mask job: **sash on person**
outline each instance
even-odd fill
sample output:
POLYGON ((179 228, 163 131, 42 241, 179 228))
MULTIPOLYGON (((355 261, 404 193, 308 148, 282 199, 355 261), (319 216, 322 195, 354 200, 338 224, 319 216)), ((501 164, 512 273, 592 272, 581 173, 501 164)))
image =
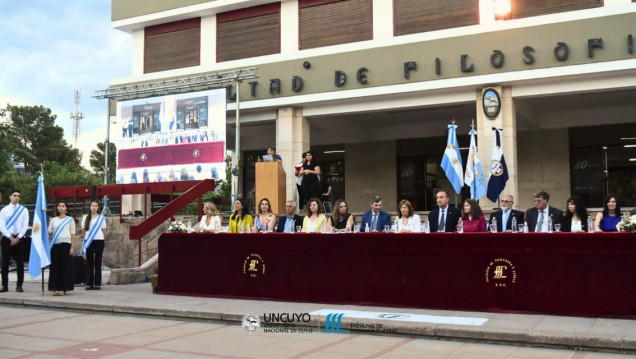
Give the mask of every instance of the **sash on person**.
POLYGON ((8 220, 6 226, 7 230, 10 230, 16 222, 17 220, 25 209, 25 207, 20 205, 18 205, 8 220))
MULTIPOLYGON (((93 240, 96 236, 98 232, 101 228, 105 218, 103 215, 98 215, 93 226, 90 228, 89 232, 86 237, 84 243, 82 247, 82 254, 86 256, 87 248, 89 247, 93 240)), ((87 215, 85 220, 90 221, 90 219, 88 215, 87 215)))
POLYGON ((52 239, 50 245, 50 249, 56 243, 58 239, 62 232, 66 227, 73 219, 71 216, 65 218, 55 230, 52 236, 52 239))

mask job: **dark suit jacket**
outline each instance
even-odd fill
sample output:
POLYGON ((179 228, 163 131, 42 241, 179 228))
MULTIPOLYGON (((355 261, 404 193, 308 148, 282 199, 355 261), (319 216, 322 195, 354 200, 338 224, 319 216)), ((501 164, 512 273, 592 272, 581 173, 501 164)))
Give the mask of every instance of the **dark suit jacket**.
MULTIPOLYGON (((512 218, 515 217, 517 221, 517 224, 524 224, 524 213, 513 209, 511 209, 511 213, 508 217, 508 220, 506 224, 506 230, 512 230, 512 218)), ((503 215, 503 211, 499 210, 492 213, 490 217, 489 223, 491 224, 494 217, 497 221, 497 231, 502 232, 503 215)))
MULTIPOLYGON (((383 231, 385 225, 391 226, 391 215, 383 211, 379 211, 376 228, 379 231, 383 231)), ((364 213, 361 224, 360 231, 365 232, 366 225, 368 222, 370 229, 372 224, 373 216, 372 211, 371 210, 364 213)))
MULTIPOLYGON (((572 221, 572 217, 564 216, 562 223, 561 230, 563 232, 571 232, 572 221)), ((581 222, 582 229, 584 232, 588 232, 587 219, 582 219, 581 222)))
MULTIPOLYGON (((461 214, 460 210, 454 207, 447 206, 447 213, 445 221, 445 232, 456 232, 457 224, 460 217, 461 219, 461 214)), ((438 232, 439 213, 440 213, 439 207, 430 212, 428 218, 429 218, 430 232, 438 232)))
MULTIPOLYGON (((539 212, 537 208, 534 207, 527 210, 525 216, 525 220, 528 222, 529 232, 535 232, 535 228, 537 224, 539 212)), ((556 223, 563 223, 563 212, 560 210, 549 205, 549 211, 548 216, 552 216, 553 221, 553 225, 556 223)), ((544 220, 548 220, 545 217, 544 220)), ((554 231, 554 228, 551 229, 554 231)))
MULTIPOLYGON (((284 232, 285 224, 287 220, 287 215, 282 216, 278 217, 277 224, 276 232, 284 232)), ((302 226, 303 224, 304 217, 297 214, 294 215, 294 220, 295 226, 302 226)), ((295 232, 295 227, 294 230, 295 232)))

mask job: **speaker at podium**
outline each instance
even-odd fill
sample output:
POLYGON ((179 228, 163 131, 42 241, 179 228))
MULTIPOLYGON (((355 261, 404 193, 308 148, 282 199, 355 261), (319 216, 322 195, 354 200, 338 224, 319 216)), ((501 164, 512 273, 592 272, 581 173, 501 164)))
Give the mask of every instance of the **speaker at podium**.
POLYGON ((255 162, 255 203, 257 204, 264 198, 269 198, 273 213, 279 214, 284 213, 286 197, 286 175, 284 170, 280 161, 270 161, 266 162, 255 162))

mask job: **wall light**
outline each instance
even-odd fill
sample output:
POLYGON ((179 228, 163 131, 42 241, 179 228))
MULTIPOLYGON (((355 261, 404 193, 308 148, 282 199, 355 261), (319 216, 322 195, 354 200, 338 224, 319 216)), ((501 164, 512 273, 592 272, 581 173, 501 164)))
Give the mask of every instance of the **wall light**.
POLYGON ((512 0, 493 0, 494 5, 495 19, 496 20, 507 20, 512 18, 511 1, 512 0))

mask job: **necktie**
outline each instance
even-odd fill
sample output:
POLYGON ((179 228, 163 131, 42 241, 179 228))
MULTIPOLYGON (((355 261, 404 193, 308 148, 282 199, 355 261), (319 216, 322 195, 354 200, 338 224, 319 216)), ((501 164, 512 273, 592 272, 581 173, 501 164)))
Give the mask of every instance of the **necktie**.
POLYGON ((537 226, 535 232, 542 232, 542 228, 544 219, 544 212, 542 209, 540 212, 538 221, 537 226))
POLYGON ((502 218, 502 232, 504 232, 506 231, 507 221, 509 217, 510 211, 505 211, 502 218))
POLYGON ((371 227, 371 231, 372 231, 376 230, 377 220, 377 213, 375 213, 372 220, 371 227))
POLYGON ((439 227, 439 231, 444 231, 445 229, 445 210, 441 210, 441 217, 439 227))

